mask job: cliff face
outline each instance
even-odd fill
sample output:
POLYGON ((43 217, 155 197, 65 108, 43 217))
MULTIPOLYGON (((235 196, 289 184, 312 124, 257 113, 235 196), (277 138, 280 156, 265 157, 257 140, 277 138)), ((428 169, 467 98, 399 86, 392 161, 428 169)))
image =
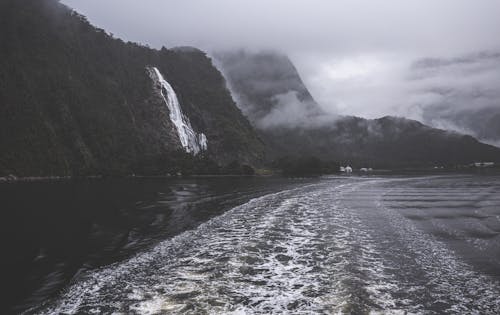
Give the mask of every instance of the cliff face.
POLYGON ((313 98, 304 84, 297 70, 287 56, 274 52, 266 52, 252 53, 241 50, 236 52, 228 51, 215 53, 214 58, 228 80, 230 87, 239 106, 247 117, 257 126, 261 129, 296 122, 298 115, 301 119, 314 117, 324 113, 313 98))
POLYGON ((228 91, 223 77, 204 53, 195 49, 156 50, 116 39, 89 24, 86 19, 55 0, 29 0, 23 1, 1 0, 0 8, 0 176, 11 173, 22 176, 150 173, 167 172, 193 158, 182 145, 157 81, 150 74, 148 68, 157 67, 176 93, 183 112, 196 132, 205 134, 209 147, 196 158, 210 159, 222 165, 235 160, 252 164, 257 163, 262 159, 263 145, 246 119, 235 105, 228 91))
POLYGON ((481 143, 472 137, 429 127, 416 121, 394 117, 385 117, 373 120, 369 120, 357 117, 333 116, 324 113, 307 90, 294 66, 286 56, 270 52, 253 54, 247 52, 215 53, 219 66, 226 77, 239 105, 260 133, 267 146, 267 156, 271 161, 283 157, 301 157, 314 156, 326 160, 333 160, 345 163, 353 163, 358 166, 385 167, 412 167, 442 165, 466 164, 475 161, 500 161, 500 149, 492 146, 481 143))
POLYGON ((160 51, 160 69, 176 92, 183 109, 189 118, 194 129, 205 134, 208 140, 208 154, 221 164, 226 164, 236 160, 243 163, 257 164, 263 159, 264 151, 264 145, 252 126, 235 103, 229 91, 224 77, 213 65, 211 60, 201 51, 191 48, 183 47, 170 50, 164 49, 160 51))

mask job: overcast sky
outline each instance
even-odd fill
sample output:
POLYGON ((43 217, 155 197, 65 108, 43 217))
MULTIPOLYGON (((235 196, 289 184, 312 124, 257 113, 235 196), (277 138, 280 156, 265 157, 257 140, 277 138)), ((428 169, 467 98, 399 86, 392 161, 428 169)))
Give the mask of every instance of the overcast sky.
POLYGON ((370 118, 393 114, 428 121, 433 114, 433 109, 447 103, 451 110, 468 106, 500 106, 498 95, 500 57, 482 58, 478 52, 500 52, 500 1, 492 0, 298 0, 62 0, 67 4, 88 17, 92 23, 123 39, 147 44, 153 47, 195 46, 209 51, 233 48, 270 49, 280 50, 290 56, 316 100, 328 111, 343 114, 352 114, 370 118), (452 98, 445 91, 457 91, 464 87, 476 95, 488 92, 485 100, 473 98, 474 104, 470 105, 470 94, 466 98, 466 103, 455 93, 452 98), (438 68, 431 62, 429 67, 422 67, 422 58, 437 58, 447 64, 438 68), (462 58, 471 61, 463 63, 462 58))

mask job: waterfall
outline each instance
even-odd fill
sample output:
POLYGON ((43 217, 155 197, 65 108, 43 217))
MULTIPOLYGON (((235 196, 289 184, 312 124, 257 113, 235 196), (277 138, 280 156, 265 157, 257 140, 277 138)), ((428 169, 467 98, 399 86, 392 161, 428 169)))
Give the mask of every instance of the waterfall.
POLYGON ((168 107, 170 120, 174 125, 177 131, 181 143, 186 152, 191 153, 195 155, 202 151, 207 150, 207 137, 202 133, 196 133, 193 129, 187 116, 183 114, 181 107, 175 92, 170 84, 165 80, 163 76, 157 68, 153 67, 152 69, 161 85, 161 94, 167 107, 168 107))

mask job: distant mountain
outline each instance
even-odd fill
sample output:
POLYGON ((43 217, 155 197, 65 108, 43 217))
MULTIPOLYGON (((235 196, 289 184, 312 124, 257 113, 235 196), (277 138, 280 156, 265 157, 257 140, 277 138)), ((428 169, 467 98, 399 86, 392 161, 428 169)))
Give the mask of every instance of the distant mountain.
POLYGON ((464 55, 445 58, 425 58, 417 60, 412 64, 407 75, 410 83, 415 85, 412 98, 422 102, 419 106, 423 122, 432 126, 455 130, 475 136, 482 141, 500 146, 500 92, 497 85, 500 80, 500 52, 494 51, 481 51, 464 55))
POLYGON ((476 125, 478 129, 478 136, 482 139, 488 140, 488 142, 491 142, 500 147, 500 110, 497 110, 489 112, 481 124, 481 120, 478 120, 478 123, 476 125))
POLYGON ((345 164, 352 164, 358 167, 375 167, 379 168, 435 166, 466 164, 476 161, 500 161, 500 149, 480 142, 470 136, 429 127, 419 122, 402 118, 388 116, 379 119, 369 120, 357 117, 342 117, 333 123, 318 127, 306 129, 298 128, 273 128, 265 130, 266 140, 272 149, 271 156, 278 158, 282 156, 301 156, 310 155, 319 157, 326 160, 335 160, 345 164))
POLYGON ((333 116, 323 113, 308 91, 290 60, 284 55, 268 52, 254 54, 248 52, 214 53, 218 64, 224 74, 239 105, 258 129, 267 145, 269 159, 277 159, 284 156, 304 157, 310 155, 329 160, 335 160, 345 163, 353 163, 358 166, 381 167, 410 167, 465 164, 475 161, 500 161, 500 149, 477 141, 473 137, 429 127, 417 121, 394 117, 385 117, 373 120, 369 120, 357 117, 333 116), (274 117, 274 124, 263 123, 270 116, 274 117), (291 94, 298 96, 286 98, 280 96, 291 94))
POLYGON ((256 125, 263 128, 283 124, 288 125, 301 122, 306 118, 312 118, 325 113, 313 98, 304 84, 297 70, 287 56, 273 52, 266 52, 250 53, 243 50, 214 53, 214 58, 228 80, 231 90, 235 92, 234 96, 238 105, 247 117, 256 125))
MULTIPOLYGON (((0 0, 0 176, 11 174, 21 176, 162 174, 180 171, 199 173, 216 171, 223 167, 229 172, 251 173, 251 169, 243 165, 260 165, 283 156, 305 157, 312 155, 328 160, 336 160, 370 166, 406 166, 467 163, 477 160, 500 161, 500 149, 480 143, 473 138, 428 127, 417 122, 392 117, 370 120, 354 117, 334 117, 323 112, 306 88, 293 64, 286 56, 272 52, 250 53, 244 51, 215 54, 216 63, 224 72, 227 82, 206 54, 192 47, 157 50, 118 39, 93 26, 82 16, 55 0, 0 0)), ((498 116, 488 115, 483 132, 498 130, 498 116)))
POLYGON ((500 108, 490 107, 490 108, 462 110, 449 113, 444 115, 429 117, 427 119, 430 123, 447 124, 451 125, 451 127, 475 136, 483 141, 500 147, 500 108))
POLYGON ((224 78, 204 53, 194 48, 164 49, 156 50, 114 38, 103 30, 94 27, 82 16, 54 0, 1 0, 0 6, 0 176, 10 174, 29 176, 148 173, 152 174, 170 172, 182 168, 184 164, 199 160, 203 163, 229 164, 234 160, 243 163, 255 164, 263 159, 264 147, 248 121, 236 106, 226 86, 224 78), (179 123, 174 120, 166 102, 172 102, 175 93, 182 113, 177 118, 192 129, 192 139, 204 140, 202 134, 206 136, 208 147, 195 157, 193 152, 187 153, 178 131, 179 123), (157 68, 174 92, 167 95, 166 87, 152 71, 153 67, 157 68))

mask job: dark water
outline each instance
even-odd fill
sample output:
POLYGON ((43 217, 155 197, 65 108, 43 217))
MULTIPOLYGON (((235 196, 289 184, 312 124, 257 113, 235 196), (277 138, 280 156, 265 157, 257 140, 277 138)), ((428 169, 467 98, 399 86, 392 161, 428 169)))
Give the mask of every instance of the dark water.
POLYGON ((175 180, 157 179, 95 180, 3 184, 0 188, 2 244, 2 285, 4 289, 0 307, 1 313, 17 313, 44 302, 55 295, 66 285, 95 268, 128 258, 139 251, 147 249, 162 240, 172 237, 255 197, 302 183, 307 180, 290 180, 271 178, 233 177, 222 177, 175 180))
MULTIPOLYGON (((248 193, 241 193, 228 211, 218 210, 216 216, 204 214, 203 224, 179 234, 165 231, 186 229, 174 215, 160 221, 156 239, 163 239, 132 257, 104 267, 80 273, 63 292, 43 305, 32 309, 29 313, 110 313, 168 314, 173 313, 200 314, 405 314, 500 314, 500 176, 455 175, 408 178, 402 177, 383 178, 335 177, 300 183, 249 184, 248 193)), ((196 218, 198 211, 212 212, 202 204, 190 215, 196 218)), ((230 201, 239 190, 233 183, 234 192, 225 194, 230 201)), ((195 200, 203 199, 198 196, 183 202, 187 205, 195 200)), ((72 248, 72 239, 62 242, 72 248)), ((121 199, 133 198, 122 194, 121 199)), ((157 199, 150 206, 159 204, 157 199)))

